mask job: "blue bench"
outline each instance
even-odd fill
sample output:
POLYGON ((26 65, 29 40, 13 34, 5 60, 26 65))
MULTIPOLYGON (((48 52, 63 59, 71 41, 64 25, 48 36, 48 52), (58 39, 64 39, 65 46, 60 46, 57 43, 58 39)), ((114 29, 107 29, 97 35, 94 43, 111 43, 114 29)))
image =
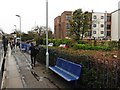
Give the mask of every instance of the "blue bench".
POLYGON ((21 50, 30 54, 30 49, 29 51, 30 45, 30 44, 25 43, 21 43, 21 50))
POLYGON ((25 43, 21 43, 21 51, 24 51, 25 53, 25 43))
POLYGON ((30 44, 26 44, 26 52, 30 54, 29 50, 30 51, 29 49, 31 45, 30 44))
POLYGON ((81 72, 81 68, 82 68, 81 64, 76 64, 72 62, 65 60, 61 58, 57 58, 56 63, 56 65, 54 66, 49 66, 49 69, 53 71, 69 82, 70 81, 75 81, 79 79, 81 72))

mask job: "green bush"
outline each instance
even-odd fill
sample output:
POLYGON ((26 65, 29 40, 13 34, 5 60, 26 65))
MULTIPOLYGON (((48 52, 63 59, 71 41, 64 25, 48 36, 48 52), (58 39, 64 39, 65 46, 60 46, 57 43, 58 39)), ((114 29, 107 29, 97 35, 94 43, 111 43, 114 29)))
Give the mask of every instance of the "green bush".
POLYGON ((109 42, 108 43, 108 47, 112 49, 118 49, 118 42, 116 41, 111 41, 109 42))
POLYGON ((80 40, 76 42, 79 44, 87 44, 89 42, 80 40))
POLYGON ((105 46, 91 46, 87 44, 77 44, 73 47, 76 49, 91 50, 105 50, 106 51, 111 50, 109 47, 105 46))
POLYGON ((39 45, 43 45, 43 38, 36 38, 36 44, 39 45))

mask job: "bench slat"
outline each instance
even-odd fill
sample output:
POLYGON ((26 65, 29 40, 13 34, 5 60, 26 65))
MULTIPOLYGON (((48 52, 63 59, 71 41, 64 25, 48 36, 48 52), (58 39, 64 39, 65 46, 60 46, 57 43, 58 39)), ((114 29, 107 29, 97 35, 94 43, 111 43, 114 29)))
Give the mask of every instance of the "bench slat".
POLYGON ((76 77, 76 79, 74 75, 74 77, 67 73, 58 68, 54 66, 52 68, 50 65, 49 69, 50 69, 65 79, 65 80, 70 81, 76 80, 80 77, 76 77))
POLYGON ((81 73, 81 68, 83 67, 79 64, 74 63, 61 58, 57 58, 56 64, 57 66, 62 68, 67 71, 73 74, 78 76, 79 77, 81 73))

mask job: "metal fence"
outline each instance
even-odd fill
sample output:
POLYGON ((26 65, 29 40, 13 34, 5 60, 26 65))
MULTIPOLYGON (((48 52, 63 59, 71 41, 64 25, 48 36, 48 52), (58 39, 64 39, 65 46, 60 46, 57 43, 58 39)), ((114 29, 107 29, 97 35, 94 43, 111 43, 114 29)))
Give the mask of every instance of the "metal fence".
POLYGON ((119 60, 115 59, 117 60, 98 60, 100 59, 97 60, 94 62, 90 60, 87 62, 87 66, 84 67, 85 71, 86 72, 82 72, 84 73, 87 80, 86 82, 82 81, 85 83, 89 84, 88 85, 88 87, 104 88, 120 88, 120 67, 119 63, 120 64, 119 60))

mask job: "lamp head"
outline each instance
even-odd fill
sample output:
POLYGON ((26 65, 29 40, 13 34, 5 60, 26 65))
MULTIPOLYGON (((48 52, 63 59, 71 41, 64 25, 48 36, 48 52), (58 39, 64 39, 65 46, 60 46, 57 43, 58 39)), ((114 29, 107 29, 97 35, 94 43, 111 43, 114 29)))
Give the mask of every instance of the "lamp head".
POLYGON ((18 17, 20 17, 20 15, 15 15, 18 17))

